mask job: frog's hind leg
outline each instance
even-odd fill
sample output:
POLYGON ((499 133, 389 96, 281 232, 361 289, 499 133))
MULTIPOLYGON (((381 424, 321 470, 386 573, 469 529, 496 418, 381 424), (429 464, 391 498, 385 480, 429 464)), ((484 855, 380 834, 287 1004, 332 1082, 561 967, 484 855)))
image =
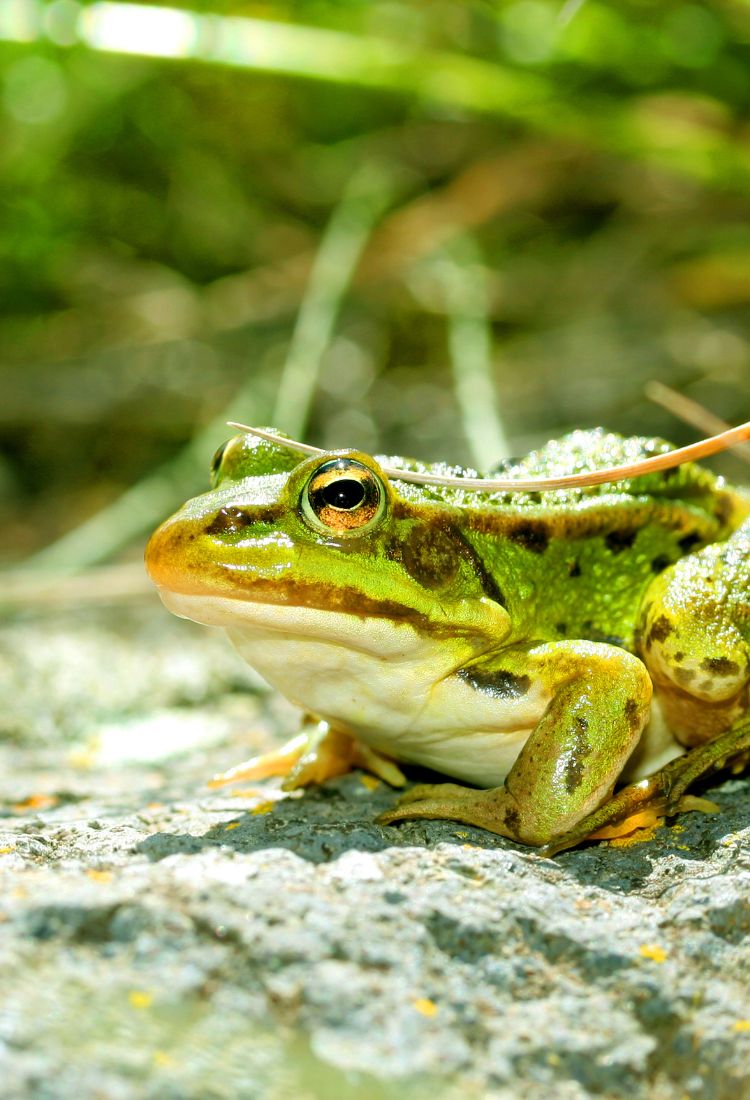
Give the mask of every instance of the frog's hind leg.
POLYGON ((639 626, 639 650, 652 678, 666 722, 675 737, 689 748, 714 739, 737 723, 748 710, 748 683, 750 679, 750 523, 746 522, 730 539, 684 557, 657 577, 647 591, 639 626))
POLYGON ((212 778, 208 785, 215 788, 232 782, 278 777, 284 777, 283 789, 288 790, 323 782, 328 779, 345 774, 357 767, 362 768, 393 786, 404 786, 405 778, 395 763, 341 731, 330 728, 327 723, 308 718, 302 732, 278 749, 252 758, 212 778))
POLYGON ((727 542, 714 544, 684 558, 662 572, 647 591, 639 626, 639 650, 650 674, 665 720, 676 739, 690 750, 647 778, 622 789, 613 798, 545 848, 546 855, 578 843, 593 833, 633 817, 635 825, 639 816, 648 813, 652 820, 692 808, 702 808, 696 799, 689 802, 685 792, 700 778, 727 766, 740 771, 747 765, 750 750, 750 522, 745 522, 727 542))
POLYGON ((750 523, 745 523, 726 543, 715 544, 684 558, 663 572, 652 584, 646 596, 639 630, 641 653, 650 673, 664 715, 674 736, 692 750, 676 759, 650 777, 622 789, 614 797, 544 849, 547 855, 578 843, 599 829, 648 813, 652 820, 692 808, 701 808, 696 799, 689 803, 685 791, 701 777, 727 766, 740 770, 747 765, 750 752, 750 719, 748 715, 748 685, 750 681, 750 523))
POLYGON ((551 855, 576 845, 589 838, 596 839, 599 831, 633 818, 633 829, 642 815, 648 815, 652 821, 658 817, 668 817, 692 808, 717 812, 718 808, 702 799, 692 799, 684 793, 697 781, 713 772, 727 767, 737 771, 744 770, 750 759, 750 719, 746 718, 714 740, 698 747, 672 761, 653 775, 621 790, 602 806, 583 819, 573 828, 542 847, 541 854, 551 855))

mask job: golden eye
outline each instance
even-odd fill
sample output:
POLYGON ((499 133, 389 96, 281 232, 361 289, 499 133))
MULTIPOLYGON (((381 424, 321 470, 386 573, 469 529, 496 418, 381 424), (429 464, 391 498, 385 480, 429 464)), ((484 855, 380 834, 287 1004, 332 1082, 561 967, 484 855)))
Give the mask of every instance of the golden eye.
POLYGON ((379 520, 384 509, 385 493, 379 478, 366 466, 352 459, 341 458, 328 461, 311 476, 302 500, 303 516, 318 530, 339 535, 360 534, 379 520))

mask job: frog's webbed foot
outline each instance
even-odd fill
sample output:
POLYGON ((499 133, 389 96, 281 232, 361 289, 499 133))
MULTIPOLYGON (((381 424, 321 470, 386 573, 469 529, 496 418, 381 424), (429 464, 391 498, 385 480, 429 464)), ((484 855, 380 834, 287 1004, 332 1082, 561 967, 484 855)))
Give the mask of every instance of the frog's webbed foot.
POLYGON ((358 766, 395 787, 405 785, 405 777, 395 763, 374 750, 361 744, 344 732, 331 729, 326 722, 308 721, 306 729, 278 749, 252 758, 225 772, 211 778, 209 785, 215 787, 237 781, 257 780, 275 776, 284 778, 283 789, 290 790, 323 782, 328 779, 345 774, 358 766))
POLYGON ((420 784, 405 793, 394 808, 381 814, 377 819, 378 824, 392 824, 400 821, 416 819, 445 819, 476 826, 497 834, 517 840, 518 812, 510 795, 502 788, 487 790, 479 790, 451 783, 438 784, 420 784))
POLYGON ((658 819, 689 810, 716 811, 716 806, 705 799, 694 798, 686 793, 689 787, 704 776, 727 767, 734 771, 744 768, 750 757, 750 720, 745 719, 712 741, 694 748, 642 781, 623 788, 610 799, 563 834, 544 845, 539 851, 544 855, 552 855, 590 839, 605 839, 609 836, 622 835, 636 828, 655 823, 658 819))

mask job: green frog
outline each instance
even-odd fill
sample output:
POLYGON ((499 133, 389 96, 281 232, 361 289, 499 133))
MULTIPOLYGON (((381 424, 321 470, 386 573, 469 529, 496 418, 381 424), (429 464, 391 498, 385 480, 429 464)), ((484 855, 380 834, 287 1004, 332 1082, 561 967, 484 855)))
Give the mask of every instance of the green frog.
MULTIPOLYGON (((649 808, 672 813, 688 784, 709 768, 747 752, 750 636, 750 498, 695 463, 583 489, 513 492, 464 490, 460 481, 477 473, 390 456, 378 459, 352 449, 303 457, 281 439, 270 441, 245 432, 227 442, 214 457, 211 490, 189 501, 153 533, 146 551, 147 568, 166 606, 177 615, 224 628, 244 659, 308 715, 306 729, 280 750, 248 761, 215 781, 283 774, 288 788, 318 782, 359 765, 397 787, 405 782, 399 763, 417 763, 463 782, 415 786, 381 821, 439 817, 475 825, 550 853, 578 842, 600 827, 649 808), (426 485, 398 479, 398 473, 452 475, 451 485, 426 485)), ((599 429, 572 433, 492 472, 514 478, 557 476, 621 465, 671 449, 663 440, 627 438, 599 429)))

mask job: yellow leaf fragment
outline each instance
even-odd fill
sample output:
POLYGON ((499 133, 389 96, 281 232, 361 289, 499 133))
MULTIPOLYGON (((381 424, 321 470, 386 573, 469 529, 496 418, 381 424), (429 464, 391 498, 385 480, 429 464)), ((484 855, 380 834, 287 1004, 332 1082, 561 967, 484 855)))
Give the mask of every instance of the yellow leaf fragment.
POLYGON ((153 995, 147 991, 139 990, 131 990, 128 994, 128 1001, 133 1008, 140 1009, 145 1009, 151 1006, 153 1002, 153 995))
POLYGON ((732 1031, 743 1033, 750 1033, 750 1019, 739 1019, 734 1022, 732 1026, 732 1031))
POLYGON ((429 998, 417 998, 412 1003, 415 1010, 424 1016, 430 1018, 435 1017, 438 1013, 439 1009, 437 1004, 429 998))
POLYGON ((639 953, 641 957, 649 959, 654 962, 661 964, 666 960, 668 956, 666 950, 660 946, 655 944, 642 944, 639 949, 639 953))
POLYGON ((23 813, 32 810, 39 810, 51 808, 57 804, 58 800, 56 796, 43 794, 35 794, 18 803, 11 806, 12 810, 17 813, 23 813))
POLYGON ((264 801, 259 803, 249 811, 253 815, 261 815, 269 813, 274 809, 274 801, 264 801))
POLYGON ((225 827, 225 831, 229 831, 238 828, 241 823, 237 821, 229 822, 225 827))
POLYGON ((108 883, 112 881, 113 875, 111 871, 93 869, 89 869, 85 872, 87 876, 94 881, 101 883, 108 883))
POLYGON ((11 853, 15 850, 14 846, 5 846, 0 848, 0 855, 5 854, 11 853))
POLYGON ((368 774, 362 774, 360 777, 361 784, 367 789, 371 791, 377 789, 380 785, 380 780, 375 776, 368 774))
POLYGON ((164 1068, 170 1067, 174 1064, 174 1060, 170 1055, 165 1052, 157 1049, 153 1054, 153 1061, 155 1065, 164 1068))

